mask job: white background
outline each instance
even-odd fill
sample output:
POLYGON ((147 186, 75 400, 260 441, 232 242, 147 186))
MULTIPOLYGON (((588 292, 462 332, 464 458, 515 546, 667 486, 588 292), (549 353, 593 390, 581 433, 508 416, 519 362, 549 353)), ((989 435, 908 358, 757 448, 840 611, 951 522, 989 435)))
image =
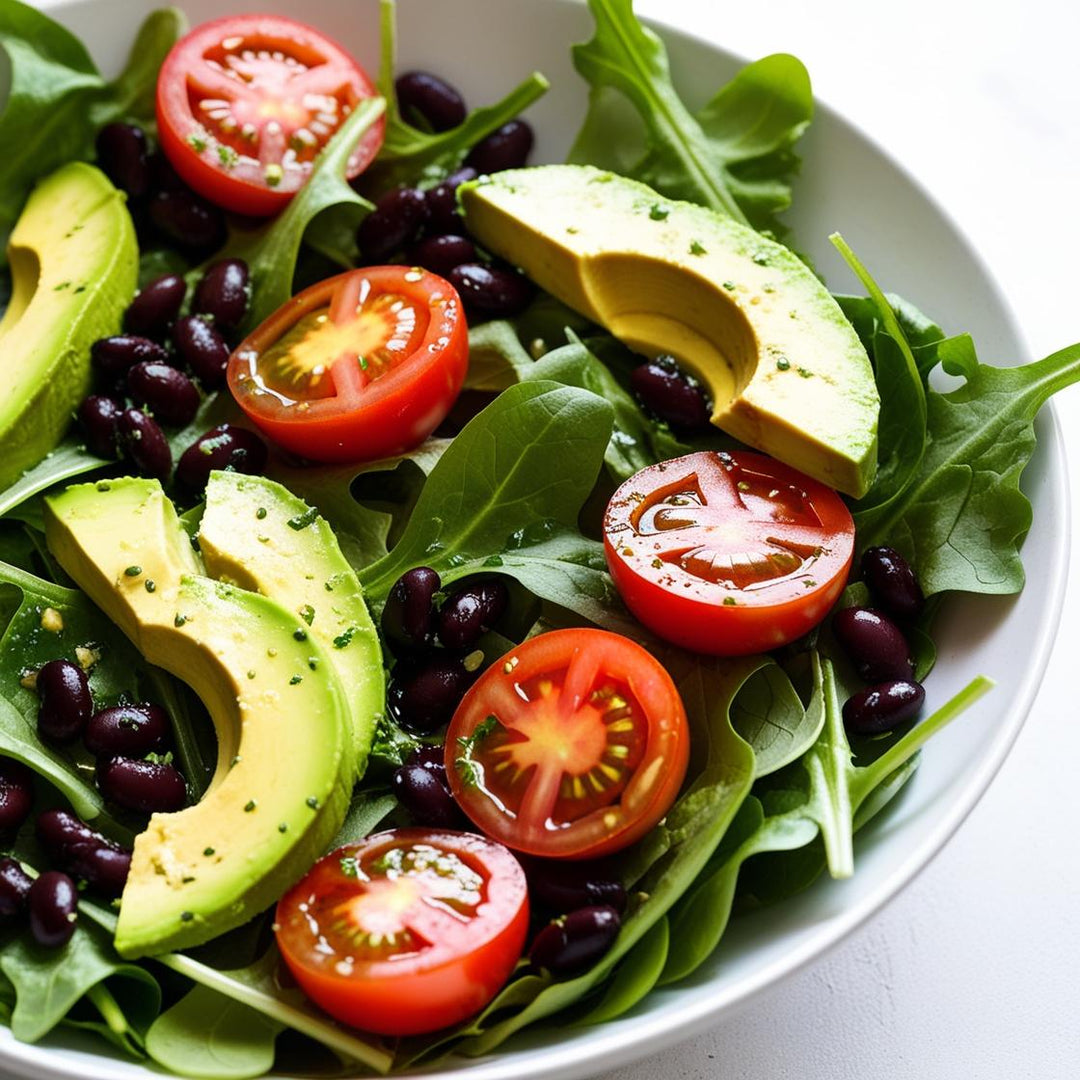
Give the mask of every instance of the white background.
MULTIPOLYGON (((999 776, 969 820, 926 871, 893 903, 834 952, 770 991, 707 1035, 602 1080, 784 1080, 1021 1080, 1074 1080, 1080 1076, 1080 811, 1080 720, 1076 659, 1080 638, 1080 577, 1074 574, 1055 652, 1029 722, 999 776)), ((695 32, 747 57, 790 50, 809 66, 818 98, 850 118, 920 179, 974 241, 1006 290, 1030 344, 1030 360, 1080 339, 1080 80, 1076 56, 1080 17, 1066 0, 1030 0, 1022 4, 921 0, 886 5, 869 0, 772 0, 762 3, 704 0, 637 0, 638 11, 695 32)), ((1057 399, 1070 460, 1080 476, 1080 388, 1057 399)), ((985 356, 993 356, 993 342, 978 342, 985 356)))
MULTIPOLYGON (((1057 644, 1029 721, 995 782, 962 828, 925 872, 888 907, 835 951, 762 996, 707 1035, 602 1080, 784 1080, 1022 1080, 1076 1080, 1080 1075, 1080 721, 1077 656, 1080 639, 1079 509, 1074 505, 1073 573, 1057 644)), ((1035 359, 1080 339, 1080 78, 1077 60, 1080 14, 1065 0, 1016 3, 912 0, 890 5, 870 0, 770 0, 765 4, 712 0, 636 0, 637 11, 699 34, 751 59, 775 51, 795 52, 811 70, 816 96, 857 124, 922 182, 975 242, 1012 301, 1035 359)), ((1080 477, 1080 387, 1056 399, 1074 477, 1080 477)), ((978 342, 982 353, 993 356, 993 342, 978 342)))

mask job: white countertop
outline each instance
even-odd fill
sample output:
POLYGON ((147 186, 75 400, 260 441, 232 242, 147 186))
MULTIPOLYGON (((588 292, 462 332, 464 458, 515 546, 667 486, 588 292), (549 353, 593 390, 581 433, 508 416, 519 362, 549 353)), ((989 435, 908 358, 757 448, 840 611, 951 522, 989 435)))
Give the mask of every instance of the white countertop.
MULTIPOLYGON (((781 1080, 968 1080, 1074 1080, 1080 1073, 1080 853, 1075 830, 1080 810, 1080 712, 1077 708, 1076 657, 1080 642, 1080 501, 1073 497, 1073 571, 1058 640, 1031 716, 999 775, 971 816, 931 865, 894 902, 830 954, 765 994, 710 1033, 602 1080, 781 1080)), ((637 11, 695 32, 749 58, 789 50, 807 63, 818 96, 872 136, 924 184, 974 241, 1010 297, 1035 359, 1080 339, 1080 220, 1074 208, 1080 184, 1080 82, 1076 70, 1075 7, 1064 0, 971 4, 956 0, 909 0, 897 5, 854 0, 772 0, 767 4, 720 3, 716 0, 637 0, 637 11)), ((1080 474, 1080 387, 1055 399, 1074 476, 1080 474)))

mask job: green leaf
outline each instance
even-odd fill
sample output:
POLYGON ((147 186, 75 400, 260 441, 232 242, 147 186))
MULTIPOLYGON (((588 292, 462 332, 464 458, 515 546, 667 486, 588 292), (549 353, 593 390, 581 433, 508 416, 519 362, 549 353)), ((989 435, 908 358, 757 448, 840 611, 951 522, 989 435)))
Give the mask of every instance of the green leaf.
POLYGON ((636 1006, 655 986, 663 971, 669 948, 670 936, 668 919, 664 916, 655 924, 628 954, 616 970, 613 978, 601 999, 577 1024, 590 1025, 614 1019, 636 1006))
POLYGON ((106 466, 110 463, 88 452, 79 437, 70 436, 35 466, 24 473, 21 478, 0 494, 0 516, 5 515, 54 485, 106 466))
POLYGON ((286 1026, 236 1001, 224 1000, 219 992, 198 985, 157 1019, 147 1033, 146 1050, 157 1064, 174 1073, 189 1077, 240 1080, 265 1075, 273 1065, 275 1039, 286 1026))
MULTIPOLYGON (((319 215, 333 208, 348 205, 371 208, 351 187, 345 177, 348 160, 359 139, 384 112, 383 98, 371 98, 360 102, 318 156, 308 181, 277 217, 262 225, 252 228, 234 227, 227 243, 209 262, 225 258, 242 258, 248 265, 252 291, 244 330, 258 325, 291 297, 293 276, 305 231, 319 215)), ((200 278, 205 265, 189 273, 189 280, 200 278)))
POLYGON ((523 346, 514 323, 504 320, 492 320, 469 329, 469 364, 465 384, 465 389, 486 392, 499 392, 528 377, 535 361, 523 346))

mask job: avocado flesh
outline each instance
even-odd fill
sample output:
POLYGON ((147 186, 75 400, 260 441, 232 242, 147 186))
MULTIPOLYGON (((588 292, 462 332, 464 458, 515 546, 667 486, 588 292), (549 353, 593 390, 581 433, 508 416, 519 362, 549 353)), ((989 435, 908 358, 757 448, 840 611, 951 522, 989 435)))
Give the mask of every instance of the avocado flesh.
POLYGON ((794 254, 750 229, 708 209, 666 199, 645 185, 587 166, 544 166, 503 172, 461 186, 458 196, 470 231, 484 247, 520 267, 537 284, 644 355, 672 354, 706 385, 713 403, 712 423, 738 439, 850 495, 860 497, 870 488, 876 470, 878 395, 869 359, 855 332, 825 287, 794 254))
POLYGON ((311 638, 322 646, 339 679, 352 717, 359 775, 363 770, 385 699, 385 683, 380 643, 355 572, 346 560, 328 523, 282 485, 265 478, 226 471, 212 473, 206 489, 206 504, 199 528, 199 546, 209 575, 272 598, 307 623, 311 638))
POLYGON ((130 874, 121 901, 115 947, 124 956, 135 957, 195 946, 243 923, 271 904, 322 855, 344 821, 355 772, 351 719, 335 670, 322 646, 308 637, 303 622, 273 600, 205 577, 174 509, 155 480, 123 479, 71 487, 46 501, 46 539, 61 566, 120 627, 147 658, 190 684, 206 704, 218 733, 219 756, 216 774, 201 802, 180 812, 154 815, 136 840, 130 874))
POLYGON ((9 239, 8 254, 12 278, 12 298, 0 324, 0 377, 5 389, 0 404, 0 491, 8 486, 57 446, 70 424, 72 413, 90 388, 90 346, 95 340, 116 333, 136 287, 138 252, 134 230, 123 196, 96 167, 73 162, 47 177, 33 191, 9 239))

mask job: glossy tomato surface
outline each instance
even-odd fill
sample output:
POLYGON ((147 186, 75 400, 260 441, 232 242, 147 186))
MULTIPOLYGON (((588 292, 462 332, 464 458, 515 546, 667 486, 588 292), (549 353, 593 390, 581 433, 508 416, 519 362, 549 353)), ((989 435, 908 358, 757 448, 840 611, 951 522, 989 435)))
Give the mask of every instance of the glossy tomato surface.
POLYGON ((424 1034, 459 1022, 483 1008, 506 981, 522 953, 529 916, 525 876, 515 857, 501 845, 472 833, 403 829, 376 834, 325 856, 279 903, 276 914, 277 941, 284 960, 304 992, 331 1016, 352 1026, 387 1035, 424 1034))
POLYGON ((372 460, 408 450, 422 442, 444 418, 461 390, 468 363, 467 325, 458 294, 446 280, 417 268, 386 266, 351 271, 320 282, 291 299, 247 337, 229 358, 228 385, 241 408, 270 439, 296 454, 320 463, 372 460))
MULTIPOLYGON (((367 73, 338 44, 315 29, 287 17, 251 14, 225 17, 201 24, 178 42, 169 53, 158 76, 156 104, 160 144, 175 169, 189 186, 227 210, 262 217, 279 211, 307 180, 315 157, 359 102, 378 93, 367 73)), ((374 158, 383 142, 384 120, 380 117, 360 140, 348 163, 348 177, 357 176, 374 158)))
POLYGON ((689 732, 684 707, 670 676, 653 656, 630 639, 603 630, 582 628, 554 631, 531 638, 491 665, 466 695, 453 717, 446 739, 446 769, 455 798, 474 823, 488 835, 517 850, 540 856, 586 858, 620 850, 641 837, 662 818, 675 800, 688 766, 689 732))
POLYGON ((845 503, 832 489, 769 457, 747 451, 700 452, 645 468, 625 482, 611 498, 604 519, 604 543, 609 569, 624 601, 639 621, 667 640, 704 654, 741 655, 771 650, 798 638, 823 620, 844 587, 853 556, 854 525, 845 503))

